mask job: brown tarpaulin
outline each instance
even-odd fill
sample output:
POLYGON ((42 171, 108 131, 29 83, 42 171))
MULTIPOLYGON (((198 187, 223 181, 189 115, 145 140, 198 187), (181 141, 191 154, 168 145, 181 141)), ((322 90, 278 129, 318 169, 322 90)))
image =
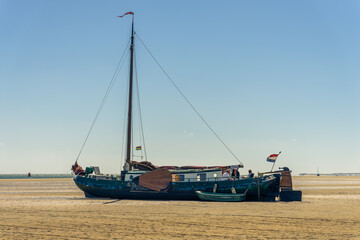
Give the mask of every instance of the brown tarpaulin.
POLYGON ((159 191, 166 191, 169 186, 172 177, 170 172, 166 169, 157 169, 146 173, 139 176, 139 181, 138 185, 152 190, 159 191))

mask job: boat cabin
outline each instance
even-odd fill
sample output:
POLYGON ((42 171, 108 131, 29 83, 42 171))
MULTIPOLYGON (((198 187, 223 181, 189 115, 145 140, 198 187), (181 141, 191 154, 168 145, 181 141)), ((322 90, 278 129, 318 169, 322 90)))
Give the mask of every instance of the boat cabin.
MULTIPOLYGON (((191 169, 187 170, 169 170, 172 176, 172 182, 187 182, 208 181, 214 181, 221 180, 222 174, 222 173, 221 169, 210 169, 202 170, 194 169, 191 169)), ((132 181, 134 178, 139 176, 147 172, 147 171, 132 170, 125 173, 124 181, 132 181)))
MULTIPOLYGON (((222 171, 219 167, 215 169, 195 169, 173 170, 169 170, 172 176, 172 182, 188 182, 211 181, 217 181, 222 180, 222 171)), ((85 174, 88 178, 104 179, 120 179, 120 176, 108 175, 101 174, 100 170, 98 166, 92 166, 86 167, 85 174)), ((149 171, 135 170, 130 170, 132 171, 122 172, 124 181, 131 181, 135 178, 149 171)))
POLYGON ((214 169, 196 170, 193 169, 189 170, 178 170, 170 171, 172 175, 172 182, 189 182, 208 181, 214 181, 221 180, 222 176, 222 170, 220 169, 214 169))

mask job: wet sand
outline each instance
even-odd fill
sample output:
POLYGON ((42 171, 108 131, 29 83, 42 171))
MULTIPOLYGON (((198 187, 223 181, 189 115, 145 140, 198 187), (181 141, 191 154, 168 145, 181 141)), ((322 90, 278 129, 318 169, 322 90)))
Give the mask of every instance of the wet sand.
POLYGON ((293 178, 295 189, 303 190, 303 202, 247 202, 229 203, 190 201, 154 201, 99 199, 86 199, 81 191, 77 189, 72 179, 38 179, 0 180, 0 239, 156 239, 360 239, 360 177, 310 176, 302 176, 293 178))

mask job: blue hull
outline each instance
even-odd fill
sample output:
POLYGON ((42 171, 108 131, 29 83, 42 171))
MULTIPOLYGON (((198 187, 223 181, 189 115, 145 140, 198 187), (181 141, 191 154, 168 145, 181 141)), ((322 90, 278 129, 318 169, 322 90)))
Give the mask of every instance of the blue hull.
POLYGON ((280 174, 274 174, 270 176, 257 178, 246 178, 238 180, 214 181, 181 182, 171 182, 170 188, 166 191, 156 191, 147 189, 136 184, 130 181, 125 181, 114 179, 95 179, 79 175, 74 178, 76 185, 84 192, 87 197, 100 197, 120 199, 136 199, 177 200, 199 200, 199 199, 195 191, 212 192, 215 184, 217 184, 217 193, 231 193, 231 189, 234 187, 237 193, 243 193, 247 190, 246 200, 257 200, 259 199, 265 201, 267 200, 274 201, 275 197, 279 196, 280 182, 280 174))

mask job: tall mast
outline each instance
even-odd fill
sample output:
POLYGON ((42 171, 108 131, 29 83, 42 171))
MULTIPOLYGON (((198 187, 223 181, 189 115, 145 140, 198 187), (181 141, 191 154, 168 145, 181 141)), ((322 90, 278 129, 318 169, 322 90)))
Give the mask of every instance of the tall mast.
POLYGON ((126 155, 125 164, 124 168, 129 168, 124 170, 130 170, 131 152, 131 146, 132 138, 131 140, 132 134, 132 110, 133 80, 133 61, 134 41, 134 15, 132 12, 132 28, 131 35, 130 56, 130 68, 129 87, 129 91, 128 108, 127 129, 127 140, 126 145, 127 143, 126 151, 126 155))

